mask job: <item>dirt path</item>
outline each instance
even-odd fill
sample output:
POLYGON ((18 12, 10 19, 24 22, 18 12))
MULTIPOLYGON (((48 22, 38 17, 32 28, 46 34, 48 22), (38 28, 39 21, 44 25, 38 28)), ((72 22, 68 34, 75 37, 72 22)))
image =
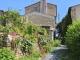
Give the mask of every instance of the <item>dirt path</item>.
POLYGON ((66 60, 67 57, 64 57, 60 54, 65 50, 67 50, 67 47, 65 45, 61 45, 61 46, 57 48, 57 49, 53 51, 44 58, 40 60, 61 60, 63 57, 63 60, 66 60))

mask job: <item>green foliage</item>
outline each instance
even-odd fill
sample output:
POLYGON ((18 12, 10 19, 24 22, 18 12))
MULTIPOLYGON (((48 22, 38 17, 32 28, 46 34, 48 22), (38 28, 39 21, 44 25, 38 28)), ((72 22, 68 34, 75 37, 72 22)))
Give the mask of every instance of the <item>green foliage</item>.
POLYGON ((35 24, 29 23, 27 25, 27 34, 33 35, 37 34, 35 35, 42 33, 40 34, 47 35, 47 33, 46 29, 38 26, 33 25, 35 24))
POLYGON ((3 31, 4 27, 2 26, 0 26, 0 31, 3 31))
POLYGON ((13 55, 11 50, 6 48, 2 48, 1 50, 0 48, 0 60, 15 60, 14 55, 13 55))
POLYGON ((43 46, 47 45, 47 40, 43 40, 42 36, 41 38, 40 36, 38 41, 40 46, 41 45, 43 46))
POLYGON ((27 30, 28 34, 32 34, 35 29, 33 28, 35 28, 34 25, 30 24, 28 24, 27 30))
POLYGON ((46 48, 47 46, 46 52, 49 53, 55 49, 57 48, 55 47, 59 47, 61 44, 61 40, 60 40, 54 39, 56 40, 50 40, 47 45, 46 48))
POLYGON ((60 46, 61 44, 61 40, 57 39, 50 41, 51 46, 55 48, 60 46))
POLYGON ((53 50, 56 44, 57 47, 58 46, 60 45, 60 41, 54 41, 50 39, 50 36, 44 36, 46 37, 40 36, 39 37, 38 42, 40 49, 41 50, 45 50, 45 53, 47 53, 53 50))
POLYGON ((37 60, 42 56, 40 52, 36 52, 34 51, 32 55, 26 56, 23 58, 18 59, 20 60, 37 60))
POLYGON ((19 33, 19 29, 20 30, 18 27, 14 27, 10 30, 16 31, 14 32, 19 33))
POLYGON ((37 38, 33 36, 31 36, 27 39, 31 42, 34 43, 37 41, 37 38))
POLYGON ((32 33, 36 31, 37 33, 37 26, 33 25, 35 24, 29 23, 27 25, 27 33, 32 35, 32 33))
POLYGON ((31 54, 33 50, 32 49, 33 44, 30 40, 26 40, 26 39, 23 40, 19 38, 17 40, 18 49, 19 47, 24 55, 26 53, 31 54))
POLYGON ((65 39, 66 37, 66 44, 68 48, 71 52, 72 54, 71 55, 74 59, 72 60, 79 60, 80 58, 80 21, 75 21, 72 23, 73 24, 69 26, 67 31, 66 35, 65 39))
POLYGON ((72 22, 72 21, 70 13, 71 15, 70 10, 69 8, 69 11, 65 17, 64 17, 60 23, 58 23, 56 27, 58 31, 59 35, 59 37, 63 37, 64 38, 66 34, 68 26, 73 23, 72 22))
POLYGON ((32 54, 33 50, 32 47, 33 49, 33 45, 37 40, 34 36, 30 35, 29 36, 27 39, 20 40, 22 39, 18 38, 18 46, 22 49, 20 50, 24 53, 32 54))
POLYGON ((7 12, 3 12, 5 13, 0 16, 0 20, 2 21, 2 25, 7 26, 5 25, 12 27, 16 25, 19 25, 17 24, 21 22, 18 21, 20 21, 19 17, 20 19, 19 13, 16 12, 18 11, 12 11, 10 8, 7 12))
POLYGON ((61 45, 61 40, 54 40, 54 46, 57 47, 61 45))
MULTIPOLYGON (((40 47, 42 51, 43 48, 46 52, 50 52, 50 51, 53 46, 52 47, 53 44, 50 38, 47 33, 46 29, 38 26, 35 26, 35 25, 31 23, 25 24, 26 20, 24 17, 23 20, 20 16, 20 15, 16 10, 14 11, 13 12, 10 8, 8 11, 4 12, 5 13, 0 16, 0 21, 2 22, 2 26, 0 26, 0 31, 6 31, 15 32, 17 34, 18 33, 21 37, 15 40, 18 40, 13 43, 18 44, 16 46, 22 50, 22 52, 26 54, 26 52, 30 54, 33 54, 31 55, 26 57, 24 60, 38 60, 39 57, 41 57, 41 50, 40 52, 33 52, 34 48, 33 50, 33 44, 38 42, 39 43, 39 47, 40 47), (39 39, 40 38, 38 41, 38 37, 38 36, 39 36, 39 39), (41 37, 39 35, 41 35, 43 36, 41 37)), ((11 54, 10 56, 12 56, 11 54)))
POLYGON ((2 28, 3 31, 6 30, 4 31, 9 30, 15 30, 13 31, 17 32, 22 29, 24 30, 26 28, 24 28, 26 20, 25 18, 23 19, 21 18, 19 13, 15 10, 13 12, 9 7, 8 11, 4 12, 0 17, 0 21, 2 26, 0 26, 1 27, 0 31, 2 28), (3 26, 4 26, 4 27, 3 28, 3 26))
POLYGON ((38 44, 39 44, 39 46, 46 46, 50 42, 50 37, 46 36, 45 37, 42 35, 42 36, 39 36, 39 38, 38 38, 38 44), (46 38, 45 38, 46 37, 46 38))

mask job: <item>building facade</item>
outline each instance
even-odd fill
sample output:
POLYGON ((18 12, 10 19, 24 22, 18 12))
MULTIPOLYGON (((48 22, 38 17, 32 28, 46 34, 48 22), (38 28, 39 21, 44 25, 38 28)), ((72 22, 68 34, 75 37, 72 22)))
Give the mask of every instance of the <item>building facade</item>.
POLYGON ((25 7, 25 17, 26 15, 27 19, 26 18, 27 22, 30 22, 38 26, 40 26, 46 28, 46 29, 48 33, 51 37, 52 41, 54 38, 55 26, 57 13, 57 6, 53 4, 45 2, 47 1, 45 0, 40 0, 40 1, 29 6, 25 7))
POLYGON ((71 8, 70 12, 71 11, 70 15, 71 14, 72 21, 75 20, 79 20, 80 18, 80 4, 70 7, 71 8))

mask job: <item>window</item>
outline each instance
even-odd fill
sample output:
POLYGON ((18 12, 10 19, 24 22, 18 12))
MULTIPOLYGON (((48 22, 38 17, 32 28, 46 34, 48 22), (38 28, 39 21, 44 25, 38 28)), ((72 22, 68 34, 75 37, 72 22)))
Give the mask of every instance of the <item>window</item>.
POLYGON ((37 11, 37 7, 34 7, 34 10, 37 11))

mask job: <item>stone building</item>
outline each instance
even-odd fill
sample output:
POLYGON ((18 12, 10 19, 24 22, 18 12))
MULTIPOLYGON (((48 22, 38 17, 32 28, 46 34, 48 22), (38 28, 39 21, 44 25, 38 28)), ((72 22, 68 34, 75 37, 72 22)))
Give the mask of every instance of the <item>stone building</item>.
POLYGON ((55 4, 47 3, 46 0, 41 0, 38 2, 33 4, 26 7, 25 8, 25 16, 28 18, 26 19, 27 21, 26 20, 27 23, 30 22, 38 26, 40 26, 46 28, 47 31, 51 37, 52 41, 54 38, 55 26, 57 13, 57 6, 55 4))
POLYGON ((70 7, 70 11, 69 9, 71 15, 72 21, 75 20, 79 20, 80 18, 80 4, 73 6, 70 7))
MULTIPOLYGON (((46 28, 46 29, 48 33, 51 37, 52 41, 54 39, 55 27, 56 22, 57 10, 57 5, 45 2, 47 1, 45 0, 41 0, 38 2, 33 4, 26 7, 25 8, 25 14, 20 17, 28 17, 26 19, 26 23, 29 23, 30 22, 38 26, 40 26, 46 28)), ((3 10, 0 10, 0 15, 1 15, 5 12, 3 10)), ((1 21, 0 23, 1 25, 1 21)))

